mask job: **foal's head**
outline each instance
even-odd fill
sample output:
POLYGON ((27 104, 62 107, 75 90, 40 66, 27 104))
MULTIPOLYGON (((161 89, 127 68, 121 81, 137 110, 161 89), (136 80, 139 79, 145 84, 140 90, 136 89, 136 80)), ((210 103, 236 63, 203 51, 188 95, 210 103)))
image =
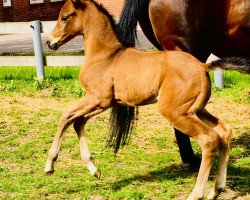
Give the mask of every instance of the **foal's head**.
POLYGON ((88 0, 67 0, 63 7, 62 8, 59 14, 59 17, 57 23, 55 27, 51 33, 47 42, 49 48, 56 50, 62 45, 64 44, 73 38, 77 35, 81 35, 83 32, 81 20, 81 17, 79 17, 80 13, 84 10, 86 2, 88 2, 88 0))

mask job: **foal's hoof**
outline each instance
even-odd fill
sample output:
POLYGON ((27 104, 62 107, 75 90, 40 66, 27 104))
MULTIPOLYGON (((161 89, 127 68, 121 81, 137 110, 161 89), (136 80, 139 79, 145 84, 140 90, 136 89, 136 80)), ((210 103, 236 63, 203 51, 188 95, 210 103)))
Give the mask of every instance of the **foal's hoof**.
POLYGON ((193 172, 195 172, 199 171, 200 166, 201 162, 201 159, 195 156, 188 164, 189 164, 189 170, 193 172))
POLYGON ((98 179, 100 179, 101 175, 101 172, 98 168, 94 174, 94 178, 95 177, 98 179))
POLYGON ((54 170, 49 170, 51 171, 45 171, 46 175, 52 175, 54 172, 54 170))
POLYGON ((220 193, 224 191, 224 189, 218 189, 217 191, 213 189, 209 194, 207 197, 208 200, 216 200, 220 194, 220 193))
POLYGON ((47 164, 46 165, 46 166, 44 170, 47 176, 48 175, 52 175, 54 172, 54 168, 47 164))
POLYGON ((185 200, 202 200, 203 198, 203 194, 202 193, 192 192, 188 198, 185 200))
POLYGON ((215 194, 214 191, 211 191, 207 197, 208 200, 213 200, 217 198, 219 196, 215 194))
POLYGON ((50 172, 46 172, 46 175, 53 175, 54 171, 48 171, 50 172))

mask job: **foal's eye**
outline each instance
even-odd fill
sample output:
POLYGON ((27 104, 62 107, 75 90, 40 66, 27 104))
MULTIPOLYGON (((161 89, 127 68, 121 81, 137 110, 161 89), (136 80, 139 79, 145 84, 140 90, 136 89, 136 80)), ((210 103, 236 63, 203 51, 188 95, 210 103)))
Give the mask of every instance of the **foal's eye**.
POLYGON ((61 21, 66 22, 68 18, 67 16, 63 16, 61 19, 61 21))

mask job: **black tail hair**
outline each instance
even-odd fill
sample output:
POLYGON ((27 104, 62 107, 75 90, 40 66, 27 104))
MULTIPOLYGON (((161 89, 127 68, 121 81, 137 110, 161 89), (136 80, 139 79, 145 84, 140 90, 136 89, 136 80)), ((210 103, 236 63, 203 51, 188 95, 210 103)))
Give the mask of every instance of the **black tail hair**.
POLYGON ((250 74, 250 60, 249 58, 239 57, 228 57, 215 61, 214 61, 209 64, 208 65, 208 70, 212 70, 218 68, 220 68, 224 70, 234 70, 238 71, 242 73, 250 74))
POLYGON ((145 3, 148 3, 149 0, 126 0, 123 8, 122 13, 120 17, 120 20, 118 24, 119 29, 122 30, 120 34, 122 39, 126 44, 126 46, 129 46, 134 47, 135 45, 135 41, 137 38, 137 31, 136 33, 137 22, 142 8, 145 3))
POLYGON ((109 118, 110 126, 110 133, 109 137, 107 141, 108 146, 114 148, 114 152, 116 155, 119 150, 120 146, 124 146, 129 141, 133 127, 134 127, 136 118, 138 114, 138 110, 137 107, 136 107, 118 105, 114 107, 113 107, 111 111, 110 120, 109 118))
MULTIPOLYGON (((120 146, 124 146, 129 140, 131 135, 132 130, 135 125, 135 120, 138 114, 138 109, 134 107, 118 105, 112 108, 110 117, 109 121, 110 125, 110 131, 109 129, 110 134, 107 141, 107 145, 113 148, 116 155, 119 150, 120 146)), ((137 21, 144 2, 148 2, 148 0, 126 0, 123 9, 122 13, 120 17, 120 20, 117 26, 118 31, 120 40, 121 40, 123 45, 127 47, 135 47, 135 39, 137 39, 137 35, 136 31, 137 21)))

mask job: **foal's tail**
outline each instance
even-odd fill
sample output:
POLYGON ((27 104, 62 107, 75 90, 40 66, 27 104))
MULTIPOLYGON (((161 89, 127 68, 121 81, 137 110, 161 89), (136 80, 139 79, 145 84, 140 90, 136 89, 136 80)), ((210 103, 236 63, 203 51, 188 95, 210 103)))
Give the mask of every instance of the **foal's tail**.
POLYGON ((217 68, 219 68, 225 70, 234 70, 238 71, 242 73, 250 74, 250 60, 249 58, 237 57, 226 57, 228 58, 223 58, 219 60, 214 61, 208 64, 207 70, 213 70, 217 68))
POLYGON ((118 105, 114 107, 113 106, 111 113, 110 120, 109 118, 110 124, 110 133, 109 137, 107 141, 107 145, 113 148, 116 155, 119 150, 120 146, 124 146, 130 138, 131 133, 133 128, 135 124, 135 119, 137 118, 138 112, 137 108, 129 106, 124 106, 118 105))

